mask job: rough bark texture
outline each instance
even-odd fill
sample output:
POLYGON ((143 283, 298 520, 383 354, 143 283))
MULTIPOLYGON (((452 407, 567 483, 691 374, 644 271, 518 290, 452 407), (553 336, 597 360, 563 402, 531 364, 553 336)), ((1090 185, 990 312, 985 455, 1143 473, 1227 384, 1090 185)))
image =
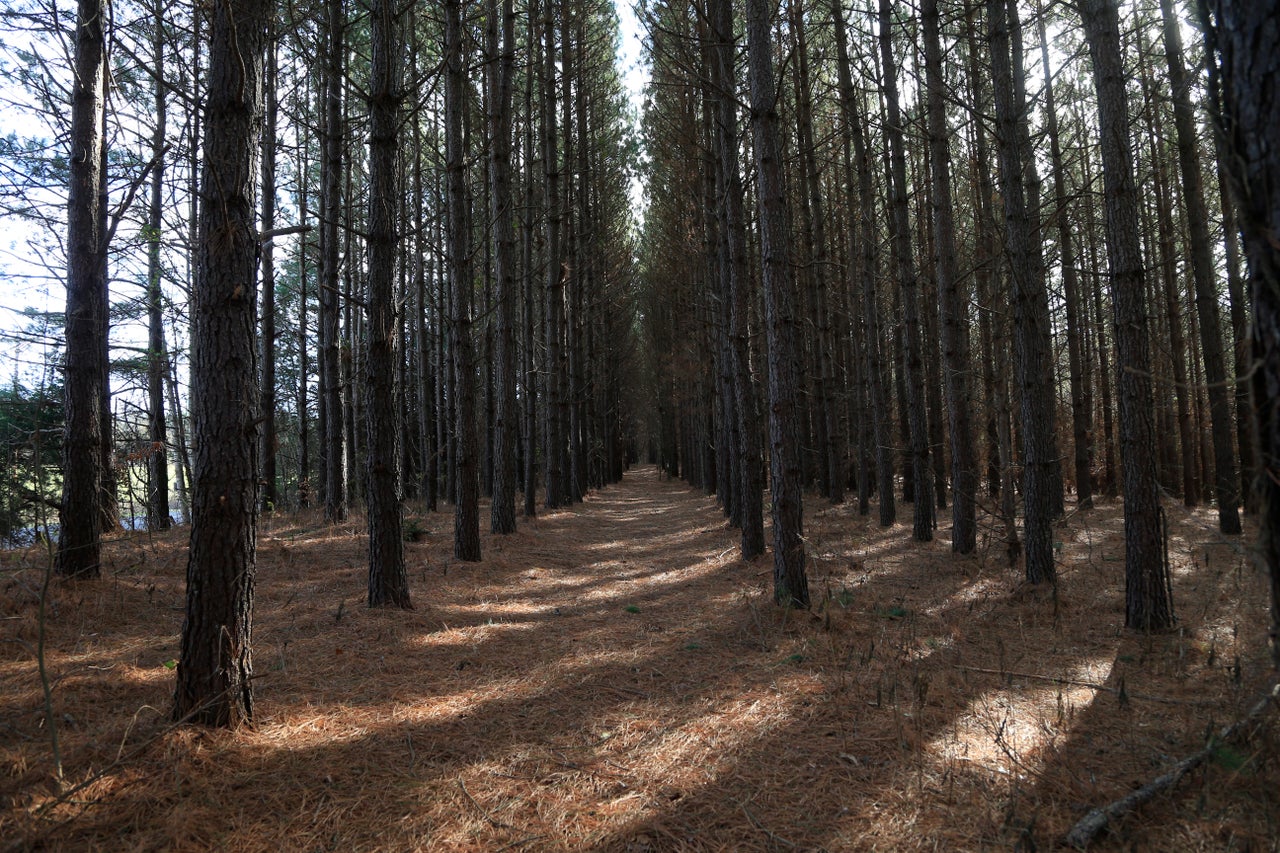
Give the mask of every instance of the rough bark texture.
MULTIPOLYGON (((277 475, 276 456, 277 435, 276 424, 276 340, 274 240, 268 236, 261 244, 261 336, 260 340, 262 443, 260 450, 262 490, 261 499, 263 512, 274 510, 278 500, 276 484, 277 475)), ((270 59, 265 66, 264 96, 265 100, 261 178, 261 229, 269 232, 275 225, 276 195, 276 136, 278 107, 276 95, 276 75, 274 42, 269 48, 270 59)))
POLYGON ((98 0, 81 0, 78 6, 75 47, 75 79, 73 84, 67 251, 65 384, 64 389, 65 421, 62 456, 63 478, 56 571, 64 577, 93 578, 100 576, 101 496, 103 469, 101 451, 103 423, 100 416, 100 396, 106 373, 104 342, 100 339, 105 330, 106 290, 102 260, 105 253, 103 223, 98 214, 98 194, 104 167, 102 143, 102 116, 105 106, 105 51, 102 3, 98 0))
POLYGON ((345 520, 348 510, 345 453, 345 426, 343 413, 339 329, 339 266, 340 260, 339 221, 340 217, 343 139, 342 97, 345 14, 343 0, 328 0, 328 45, 324 75, 323 151, 321 165, 321 218, 319 286, 319 338, 321 429, 323 472, 321 483, 324 495, 325 517, 330 523, 345 520))
POLYGON ((976 546, 976 512, 977 466, 969 398, 970 345, 965 307, 967 300, 957 276, 949 138, 945 114, 946 92, 942 69, 942 53, 937 0, 924 0, 921 6, 924 42, 929 142, 932 162, 931 203, 932 212, 934 267, 938 293, 938 308, 951 453, 952 503, 952 549, 959 553, 971 553, 976 546))
MULTIPOLYGON (((881 350, 880 316, 875 284, 878 246, 875 230, 875 199, 865 125, 852 81, 846 22, 839 0, 832 0, 831 14, 835 27, 841 107, 853 148, 853 163, 857 176, 857 205, 849 204, 856 213, 856 220, 850 228, 851 263, 857 271, 863 314, 863 352, 871 428, 875 449, 875 460, 880 526, 887 527, 895 523, 896 513, 892 465, 892 442, 889 425, 889 410, 885 371, 881 350)), ((854 183, 848 180, 847 192, 852 203, 854 183)))
POLYGON ((899 104, 896 67, 892 51, 890 26, 892 11, 890 0, 879 0, 879 37, 883 68, 883 85, 889 121, 885 130, 889 148, 889 172, 891 211, 891 239, 902 307, 906 405, 909 430, 910 475, 913 485, 913 537, 919 541, 932 540, 935 517, 933 482, 929 465, 929 441, 926 409, 918 281, 911 242, 902 120, 899 104))
POLYGON ((1164 47, 1173 99, 1176 138, 1183 195, 1190 235, 1189 246, 1209 404, 1214 456, 1214 486, 1218 506, 1220 531, 1226 534, 1242 533, 1239 515, 1240 490, 1232 444, 1231 390, 1228 386, 1216 281, 1214 271, 1202 172, 1199 158, 1194 115, 1190 98, 1190 81, 1183 64, 1179 24, 1172 7, 1172 0, 1160 0, 1164 32, 1164 47))
POLYGON ((1071 401, 1074 474, 1078 507, 1091 507, 1093 503, 1092 461, 1093 457, 1091 428, 1092 416, 1086 385, 1084 362, 1084 328, 1081 318, 1080 284, 1075 244, 1068 209, 1069 202, 1062 153, 1044 15, 1038 15, 1038 31, 1045 84, 1044 90, 1046 131, 1049 139, 1056 211, 1053 217, 1057 230, 1066 317, 1069 391, 1071 401))
POLYGON ((736 99, 734 95, 734 29, 732 0, 711 0, 714 51, 712 73, 717 98, 715 124, 719 187, 723 198, 718 199, 726 258, 722 275, 727 276, 730 354, 739 461, 739 507, 742 557, 749 560, 764 552, 763 503, 763 473, 755 383, 751 375, 748 327, 750 272, 746 234, 746 215, 738 155, 739 136, 736 99))
MULTIPOLYGON (((514 320, 514 304, 516 297, 514 214, 511 178, 511 115, 514 68, 514 8, 511 0, 503 0, 501 7, 501 53, 497 55, 498 21, 490 22, 489 100, 491 115, 490 169, 496 315, 497 320, 494 373, 495 391, 493 434, 493 490, 491 512, 491 531, 503 535, 515 531, 516 445, 516 350, 514 320)), ((492 18, 497 16, 498 3, 490 4, 492 18)))
POLYGON ((156 77, 154 94, 155 122, 152 144, 153 167, 148 210, 148 279, 146 300, 148 313, 147 383, 148 389, 148 436, 150 444, 148 462, 147 524, 149 530, 167 530, 170 526, 168 478, 169 474, 165 392, 168 357, 164 334, 161 252, 161 233, 163 226, 164 159, 166 151, 166 116, 167 100, 164 85, 165 49, 163 5, 156 3, 152 46, 156 77))
POLYGON ((1130 119, 1120 47, 1118 14, 1114 0, 1080 0, 1079 7, 1092 60, 1098 101, 1106 226, 1117 356, 1121 469, 1123 486, 1126 557, 1126 626, 1145 631, 1171 628, 1174 618, 1167 567, 1163 564, 1159 495, 1152 449, 1155 443, 1143 259, 1140 250, 1138 199, 1128 127, 1130 119))
POLYGON ((794 313, 794 279, 789 261, 786 219, 786 192, 783 178, 770 19, 771 5, 767 0, 747 0, 748 73, 754 160, 757 171, 759 220, 764 293, 764 320, 767 342, 771 492, 774 533, 774 595, 779 605, 809 607, 802 522, 802 465, 796 438, 798 431, 798 352, 794 313))
POLYGON ((448 0, 445 7, 445 55, 446 163, 448 186, 448 243, 447 250, 451 291, 451 347, 455 392, 454 429, 456 486, 454 554, 460 560, 477 561, 481 558, 479 532, 479 473, 475 410, 470 274, 463 116, 466 105, 464 98, 463 24, 461 0, 448 0))
POLYGON ((396 222, 400 191, 398 184, 398 134, 401 98, 399 72, 404 58, 392 0, 375 0, 371 17, 370 132, 367 307, 365 377, 367 440, 366 484, 369 543, 368 605, 411 608, 403 551, 400 461, 395 400, 395 367, 398 361, 395 277, 399 248, 396 222))
POLYGON ((262 118, 262 66, 273 3, 231 0, 210 9, 209 61, 196 278, 193 306, 191 413, 195 439, 193 515, 187 572, 186 614, 182 629, 173 718, 232 728, 252 718, 251 638, 258 499, 258 379, 256 359, 256 231, 254 191, 262 118))
POLYGON ((1216 37, 1220 63, 1221 89, 1220 122, 1223 134, 1248 266, 1254 316, 1252 388, 1256 419, 1260 543, 1258 557, 1270 572, 1271 584, 1273 663, 1280 668, 1280 240, 1280 97, 1280 50, 1280 0, 1208 0, 1218 18, 1216 37))
POLYGON ((989 0, 987 7, 992 60, 992 81, 997 120, 998 163, 1005 218, 1005 242, 1012 288, 1016 383, 1019 393, 1024 470, 1023 475, 1025 577, 1029 583, 1053 582, 1056 578, 1052 542, 1052 527, 1055 453, 1051 431, 1053 396, 1045 391, 1043 340, 1048 331, 1040 325, 1042 319, 1038 304, 1044 293, 1044 264, 1038 253, 1038 227, 1033 227, 1024 177, 1027 167, 1017 128, 1026 107, 1016 92, 1006 0, 989 0))

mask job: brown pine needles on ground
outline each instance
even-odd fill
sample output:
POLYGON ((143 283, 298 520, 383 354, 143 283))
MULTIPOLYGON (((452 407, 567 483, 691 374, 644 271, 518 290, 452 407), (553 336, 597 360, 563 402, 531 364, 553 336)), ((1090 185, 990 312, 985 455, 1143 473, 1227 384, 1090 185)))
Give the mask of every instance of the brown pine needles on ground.
MULTIPOLYGON (((1081 815, 1147 781, 1204 743, 1205 732, 1237 717, 1267 678, 1265 586, 1240 544, 1216 536, 1210 510, 1169 509, 1178 631, 1145 637, 1123 631, 1121 517, 1115 503, 1073 514, 1060 528, 1058 595, 1019 586, 995 530, 974 558, 952 556, 946 539, 917 544, 903 523, 883 532, 848 505, 827 508, 811 497, 807 521, 812 612, 784 612, 771 605, 769 560, 744 565, 714 500, 642 468, 572 510, 548 513, 506 538, 486 537, 480 565, 452 562, 449 514, 423 517, 424 541, 407 545, 415 612, 365 609, 365 544, 361 520, 330 528, 312 514, 267 516, 260 524, 255 622, 256 726, 233 734, 167 723, 182 608, 186 531, 111 541, 102 582, 54 584, 46 630, 56 718, 70 795, 57 796, 34 650, 43 555, 37 550, 4 553, 0 589, 0 838, 6 846, 57 849, 411 850, 946 850, 1054 844, 1081 815)), ((1222 747, 1206 766, 1100 838, 1097 848, 1164 850, 1273 850, 1280 827, 1280 741, 1271 719, 1246 742, 1222 747)))

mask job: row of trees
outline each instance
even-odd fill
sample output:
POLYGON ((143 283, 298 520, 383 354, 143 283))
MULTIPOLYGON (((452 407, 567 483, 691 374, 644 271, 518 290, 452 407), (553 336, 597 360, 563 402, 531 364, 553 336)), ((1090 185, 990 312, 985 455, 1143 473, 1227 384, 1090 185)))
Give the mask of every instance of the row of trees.
POLYGON ((1067 494, 1086 509, 1097 492, 1124 500, 1128 626, 1161 630, 1174 624, 1163 529, 1162 492, 1191 507, 1212 500, 1222 534, 1241 533, 1240 506, 1257 507, 1252 419, 1249 303, 1237 232, 1238 197, 1218 175, 1233 151, 1211 127, 1212 88, 1187 68, 1205 67, 1204 47, 1172 0, 1083 0, 1068 4, 949 0, 897 3, 699 0, 651 4, 654 87, 643 121, 652 162, 641 266, 662 465, 718 496, 750 556, 764 547, 759 497, 762 440, 767 441, 774 527, 775 590, 780 601, 806 605, 801 495, 806 487, 837 504, 852 490, 864 515, 876 498, 881 526, 895 523, 898 500, 911 504, 913 538, 929 541, 949 504, 953 551, 973 551, 984 505, 1030 583, 1055 582, 1053 522, 1064 514, 1067 494))
MULTIPOLYGON (((612 51, 617 26, 610 8, 589 0, 446 3, 440 19, 414 3, 213 4, 188 19, 165 7, 80 0, 66 77, 65 160, 11 142, 66 179, 67 340, 59 571, 70 577, 95 577, 113 487, 108 282, 132 277, 145 295, 150 521, 167 523, 170 446, 189 485, 192 533, 175 717, 229 726, 252 716, 250 636, 257 513, 289 495, 339 522, 362 495, 369 524, 369 604, 410 605, 399 526, 403 496, 454 503, 456 556, 479 559, 479 492, 490 490, 494 532, 514 529, 516 496, 558 507, 619 476, 642 428, 627 402, 635 388, 647 391, 652 452, 668 468, 719 494, 750 558, 764 551, 762 489, 769 473, 777 601, 807 605, 801 496, 808 487, 837 502, 850 487, 864 512, 876 497, 882 525, 895 521, 899 468, 917 539, 932 538, 938 508, 951 501, 955 550, 975 548, 978 502, 991 499, 1012 554, 1023 548, 1029 581, 1053 581, 1052 527, 1070 485, 1083 506, 1095 487, 1125 493, 1129 625, 1157 630, 1173 620, 1160 544, 1160 487, 1194 504, 1211 481, 1224 533, 1238 532, 1238 472, 1259 466, 1265 554, 1275 565, 1276 307, 1274 208, 1275 57, 1249 47, 1270 17, 1223 0, 1218 6, 1224 136, 1204 135, 1195 117, 1215 92, 1188 83, 1173 6, 1134 6, 1124 27, 1111 0, 1046 11, 1008 2, 922 3, 917 17, 884 0, 876 8, 717 1, 649 6, 654 74, 647 110, 649 215, 634 246, 625 190, 632 149, 612 51), (1251 374, 1261 421, 1255 453, 1228 390, 1251 374), (1237 214, 1252 277, 1254 362, 1240 345, 1247 314, 1232 215, 1237 214), (190 322, 190 460, 177 378, 183 322, 190 322), (1073 466, 1061 466, 1059 416, 1070 421, 1073 466), (1205 193, 1220 161, 1235 192, 1205 193), (1015 525, 1016 468, 1022 468, 1023 531, 1015 525), (1219 319, 1223 267, 1231 324, 1219 319), (1023 53, 1033 28, 1040 55, 1023 53)), ((58 87, 20 73, 57 127, 58 87)), ((57 7, 32 6, 9 19, 58 27, 57 7)))
MULTIPOLYGON (((402 501, 454 504, 454 553, 461 560, 480 560, 480 493, 491 495, 491 530, 512 533, 521 492, 525 515, 570 504, 621 475, 636 442, 627 389, 634 386, 633 239, 627 190, 634 151, 623 90, 613 64, 618 25, 611 6, 600 2, 446 3, 442 15, 420 4, 321 2, 289 6, 229 1, 187 12, 159 4, 113 4, 81 0, 75 17, 67 142, 65 429, 57 571, 70 578, 96 578, 113 481, 110 290, 138 280, 146 307, 148 449, 148 521, 158 529, 170 522, 169 467, 174 460, 189 488, 191 531, 187 599, 174 716, 230 726, 252 716, 250 635, 257 515, 283 501, 322 504, 327 520, 340 522, 361 502, 369 523, 369 605, 411 606, 402 543, 402 501), (189 333, 189 396, 178 380, 189 333)), ((27 24, 57 26, 58 9, 32 9, 27 24)), ((115 355, 131 332, 115 327, 115 355)))

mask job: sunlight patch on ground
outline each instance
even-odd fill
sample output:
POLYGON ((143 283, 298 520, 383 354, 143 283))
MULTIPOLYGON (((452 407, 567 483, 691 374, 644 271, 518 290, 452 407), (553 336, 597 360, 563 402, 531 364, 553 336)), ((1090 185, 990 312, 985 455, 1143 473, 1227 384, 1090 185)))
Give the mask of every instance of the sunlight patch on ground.
MULTIPOLYGON (((1093 703, 1100 691, 1081 685, 1031 682, 1012 673, 1013 685, 984 691, 971 700, 940 734, 928 742, 924 752, 944 766, 966 764, 1021 780, 1028 780, 1042 771, 1044 759, 1051 755, 1058 739, 1069 735, 1073 717, 1093 703)), ((1063 677, 1063 681, 1085 681, 1102 684, 1109 675, 1113 664, 1112 657, 1098 657, 1077 661, 1063 677)))

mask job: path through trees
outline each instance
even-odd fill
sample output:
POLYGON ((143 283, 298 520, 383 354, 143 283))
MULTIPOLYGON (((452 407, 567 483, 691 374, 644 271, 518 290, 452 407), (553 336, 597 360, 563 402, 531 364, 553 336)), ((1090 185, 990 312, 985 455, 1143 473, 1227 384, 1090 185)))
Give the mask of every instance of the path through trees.
MULTIPOLYGON (((737 537, 710 496, 642 467, 571 509, 548 511, 506 536, 482 533, 483 563, 454 559, 450 514, 408 515, 426 536, 404 547, 416 611, 364 607, 365 535, 362 517, 331 528, 316 509, 297 517, 264 516, 259 533, 255 644, 256 726, 231 735, 167 726, 166 708, 185 561, 182 531, 106 544, 103 571, 113 584, 59 586, 48 661, 61 678, 57 694, 66 766, 103 775, 65 804, 31 817, 52 796, 38 785, 43 752, 34 662, 0 669, 5 718, 18 736, 4 742, 0 834, 61 846, 215 844, 249 850, 328 844, 344 848, 658 850, 689 844, 751 851, 787 846, 834 849, 1009 846, 1027 835, 1047 844, 1078 819, 1077 803, 1105 803, 1163 760, 1198 749, 1205 719, 1232 719, 1268 667, 1264 580, 1217 534, 1213 508, 1171 512, 1175 574, 1199 579, 1181 586, 1182 633, 1152 638, 1122 632, 1122 518, 1116 501, 1064 524, 1057 618, 1044 590, 1016 587, 997 527, 984 514, 975 555, 954 555, 948 541, 915 542, 907 519, 884 531, 854 503, 819 509, 806 526, 813 607, 807 612, 774 607, 770 562, 738 560, 737 537)), ((1121 832, 1141 849, 1266 836, 1266 809, 1245 807, 1275 796, 1274 764, 1247 774, 1212 763, 1204 783, 1154 804, 1121 832)), ((33 631, 34 608, 19 608, 4 630, 33 631)))

